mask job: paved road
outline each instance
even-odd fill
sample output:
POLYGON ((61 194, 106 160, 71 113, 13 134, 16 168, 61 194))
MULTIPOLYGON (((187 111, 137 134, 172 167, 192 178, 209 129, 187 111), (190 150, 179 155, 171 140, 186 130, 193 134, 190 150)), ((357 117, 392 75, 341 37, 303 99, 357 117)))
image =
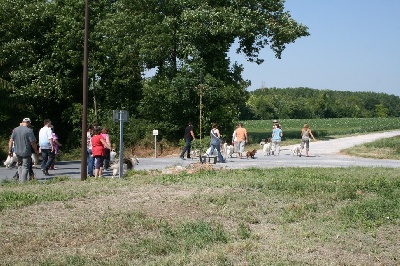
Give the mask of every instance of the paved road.
MULTIPOLYGON (((251 168, 302 167, 345 167, 356 166, 381 167, 400 168, 400 161, 393 160, 370 159, 338 155, 339 151, 362 143, 374 141, 381 138, 387 138, 400 135, 400 130, 392 131, 356 136, 342 138, 325 141, 310 142, 310 157, 298 157, 290 155, 292 146, 283 146, 279 156, 264 156, 261 150, 257 152, 255 159, 248 159, 228 158, 226 163, 222 164, 218 163, 214 166, 218 168, 236 169, 251 168)), ((164 170, 176 166, 185 166, 198 162, 198 160, 182 160, 178 158, 139 158, 139 164, 135 166, 135 170, 164 170)), ((58 176, 67 176, 75 178, 80 178, 81 173, 80 168, 81 161, 72 161, 68 162, 57 162, 58 170, 50 171, 50 177, 44 176, 39 169, 34 169, 36 175, 39 180, 44 180, 58 176)), ((0 181, 7 179, 11 179, 17 169, 7 169, 4 167, 0 167, 0 181)), ((111 177, 112 173, 108 171, 103 173, 105 177, 111 177)))

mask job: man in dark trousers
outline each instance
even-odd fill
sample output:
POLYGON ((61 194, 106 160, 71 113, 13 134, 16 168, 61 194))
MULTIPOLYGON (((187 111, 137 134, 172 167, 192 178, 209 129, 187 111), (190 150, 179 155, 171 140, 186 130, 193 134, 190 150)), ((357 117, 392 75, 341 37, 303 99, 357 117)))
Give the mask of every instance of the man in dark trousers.
POLYGON ((15 128, 13 132, 9 141, 9 153, 12 157, 12 147, 14 143, 15 153, 18 159, 18 174, 20 182, 25 182, 29 180, 29 169, 31 165, 31 159, 32 161, 31 155, 33 150, 37 155, 38 151, 36 143, 36 139, 32 130, 30 127, 31 121, 29 118, 24 118, 20 126, 15 128))
POLYGON ((194 139, 195 141, 195 135, 194 135, 192 122, 189 122, 185 129, 184 138, 185 142, 185 146, 182 152, 181 153, 180 158, 183 160, 185 160, 184 155, 186 151, 187 153, 187 158, 190 158, 190 155, 191 143, 194 139))

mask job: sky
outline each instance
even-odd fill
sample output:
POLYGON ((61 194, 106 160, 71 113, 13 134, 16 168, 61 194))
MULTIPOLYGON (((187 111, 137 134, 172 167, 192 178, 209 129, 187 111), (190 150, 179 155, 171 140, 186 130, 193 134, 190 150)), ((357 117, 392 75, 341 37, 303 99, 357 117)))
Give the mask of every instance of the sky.
POLYGON ((322 90, 324 89, 338 91, 363 91, 380 92, 400 96, 400 0, 286 0, 285 9, 290 12, 292 18, 308 27, 310 36, 297 39, 295 43, 288 44, 282 54, 282 59, 277 59, 271 50, 267 47, 262 50, 259 57, 265 60, 263 64, 249 63, 243 55, 236 55, 234 46, 229 55, 232 62, 236 61, 244 66, 243 78, 251 81, 252 85, 248 89, 249 91, 264 87, 288 88, 305 87, 322 90))

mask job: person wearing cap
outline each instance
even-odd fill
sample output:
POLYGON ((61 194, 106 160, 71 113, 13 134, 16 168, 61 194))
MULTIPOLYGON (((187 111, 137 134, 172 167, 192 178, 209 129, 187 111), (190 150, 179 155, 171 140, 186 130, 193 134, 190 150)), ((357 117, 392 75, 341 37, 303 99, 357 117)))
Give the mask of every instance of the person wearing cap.
POLYGON ((273 120, 273 126, 272 130, 273 130, 275 125, 277 125, 278 128, 282 129, 281 125, 279 124, 278 120, 273 120))
POLYGON ((279 127, 279 125, 278 123, 274 123, 271 140, 272 140, 272 144, 271 153, 273 155, 279 155, 280 151, 280 147, 281 139, 283 135, 282 131, 279 127))
POLYGON ((21 124, 13 130, 12 134, 10 138, 8 148, 9 146, 9 154, 13 154, 12 148, 14 143, 14 151, 17 156, 18 160, 18 174, 20 182, 25 182, 29 181, 29 169, 31 165, 31 161, 32 149, 36 153, 38 153, 36 142, 36 138, 34 135, 33 131, 30 127, 32 121, 28 118, 24 118, 21 124))
POLYGON ((44 122, 44 127, 41 128, 39 132, 39 144, 42 155, 42 160, 41 169, 44 175, 49 175, 48 171, 50 167, 51 166, 55 156, 54 150, 53 137, 51 127, 51 120, 49 119, 45 119, 44 122))

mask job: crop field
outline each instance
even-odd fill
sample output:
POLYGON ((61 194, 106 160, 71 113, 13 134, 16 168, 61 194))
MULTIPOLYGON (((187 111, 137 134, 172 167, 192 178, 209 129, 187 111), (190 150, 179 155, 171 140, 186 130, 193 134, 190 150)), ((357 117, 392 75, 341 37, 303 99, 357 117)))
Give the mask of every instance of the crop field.
MULTIPOLYGON (((334 118, 332 119, 280 119, 279 122, 282 126, 284 135, 283 140, 288 139, 297 139, 300 137, 301 129, 305 123, 308 123, 312 130, 315 137, 322 138, 328 138, 331 136, 355 134, 374 132, 387 130, 400 129, 400 118, 334 118)), ((270 136, 272 128, 272 120, 249 120, 243 122, 245 127, 250 135, 250 139, 256 142, 266 137, 270 136)))

